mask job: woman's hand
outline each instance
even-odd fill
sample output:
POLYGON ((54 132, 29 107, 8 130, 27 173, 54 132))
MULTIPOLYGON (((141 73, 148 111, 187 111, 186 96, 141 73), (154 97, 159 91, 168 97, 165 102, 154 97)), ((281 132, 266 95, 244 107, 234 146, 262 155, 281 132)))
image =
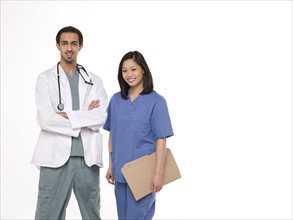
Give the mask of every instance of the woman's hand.
POLYGON ((156 141, 156 166, 155 173, 153 177, 152 184, 152 189, 151 187, 152 192, 158 192, 163 188, 164 180, 164 168, 166 156, 166 138, 161 138, 156 141))
POLYGON ((113 168, 109 167, 107 173, 106 174, 106 178, 109 184, 110 184, 114 185, 115 183, 114 177, 112 173, 112 169, 113 168))
POLYGON ((159 192, 163 187, 164 181, 163 183, 164 179, 163 174, 157 174, 157 173, 153 176, 152 187, 152 192, 159 192))

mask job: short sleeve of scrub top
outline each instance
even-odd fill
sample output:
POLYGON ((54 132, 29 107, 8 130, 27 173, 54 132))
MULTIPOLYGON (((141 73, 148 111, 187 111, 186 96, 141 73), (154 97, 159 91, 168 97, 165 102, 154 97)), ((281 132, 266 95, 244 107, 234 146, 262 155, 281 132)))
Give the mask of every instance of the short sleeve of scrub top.
POLYGON ((159 99, 158 99, 154 106, 152 115, 151 120, 151 125, 155 140, 166 137, 166 138, 172 136, 173 134, 173 132, 170 118, 167 106, 167 104, 164 98, 162 97, 159 99))

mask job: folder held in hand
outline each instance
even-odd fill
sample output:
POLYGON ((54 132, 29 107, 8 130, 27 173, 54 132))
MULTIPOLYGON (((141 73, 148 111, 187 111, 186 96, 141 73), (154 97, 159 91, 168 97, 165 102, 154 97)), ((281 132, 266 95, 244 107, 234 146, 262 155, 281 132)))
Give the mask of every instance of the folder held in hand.
MULTIPOLYGON (((121 168, 122 173, 124 176, 136 200, 136 201, 148 194, 151 193, 151 188, 152 180, 155 170, 156 157, 156 153, 152 153, 154 154, 147 155, 127 163, 121 168)), ((168 147, 166 153, 166 158, 164 170, 164 185, 169 183, 182 177, 178 167, 170 149, 168 147)))

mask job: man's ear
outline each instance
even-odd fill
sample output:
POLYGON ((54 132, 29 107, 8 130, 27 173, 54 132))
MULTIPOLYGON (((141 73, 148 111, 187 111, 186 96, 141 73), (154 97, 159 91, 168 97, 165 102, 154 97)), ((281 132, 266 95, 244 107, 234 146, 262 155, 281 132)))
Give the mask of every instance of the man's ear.
POLYGON ((59 51, 60 51, 60 46, 57 42, 56 45, 56 46, 59 51))
POLYGON ((79 51, 83 48, 83 44, 80 44, 79 51))

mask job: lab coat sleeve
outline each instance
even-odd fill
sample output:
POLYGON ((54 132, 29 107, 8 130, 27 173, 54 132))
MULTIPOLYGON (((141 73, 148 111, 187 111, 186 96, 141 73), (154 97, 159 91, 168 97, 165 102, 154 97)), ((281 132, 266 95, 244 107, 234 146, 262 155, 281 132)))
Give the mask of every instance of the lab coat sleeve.
POLYGON ((98 131, 104 124, 106 120, 107 116, 108 98, 101 79, 97 78, 94 83, 94 89, 95 93, 94 97, 86 102, 83 110, 73 111, 66 112, 71 124, 71 125, 73 129, 78 129, 86 127, 94 131, 98 131), (87 110, 90 103, 93 99, 100 100, 100 106, 91 110, 87 110))
POLYGON ((49 91, 53 89, 49 86, 52 79, 48 74, 43 73, 39 75, 36 85, 35 92, 37 111, 37 122, 41 129, 48 132, 57 133, 67 136, 72 136, 76 137, 79 135, 80 129, 76 128, 72 128, 69 120, 59 115, 54 111, 53 104, 51 100, 52 93, 49 91))

